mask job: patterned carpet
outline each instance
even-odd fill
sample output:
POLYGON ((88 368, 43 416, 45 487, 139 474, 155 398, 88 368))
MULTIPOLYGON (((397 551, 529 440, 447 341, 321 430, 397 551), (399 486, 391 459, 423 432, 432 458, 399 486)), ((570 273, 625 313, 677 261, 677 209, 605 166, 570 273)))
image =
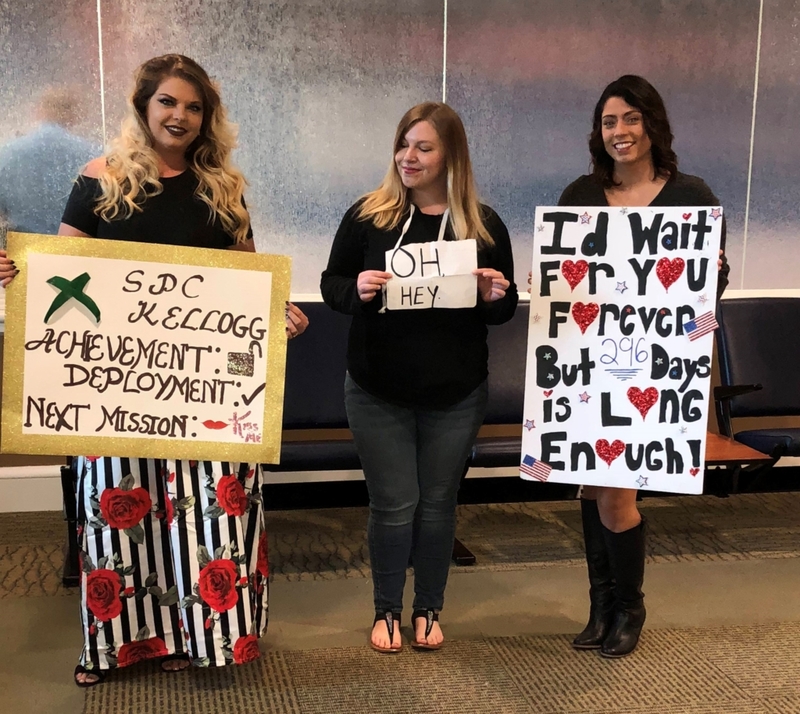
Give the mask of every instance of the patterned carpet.
MULTIPOLYGON (((281 714, 441 713, 638 714, 800 714, 800 621, 719 628, 646 629, 636 655, 621 661, 607 661, 590 652, 573 652, 566 635, 450 640, 439 653, 415 653, 407 645, 401 655, 381 656, 365 647, 270 651, 250 665, 212 670, 195 669, 167 677, 153 663, 114 672, 106 684, 86 691, 84 714, 191 714, 240 711, 281 714)), ((652 562, 743 560, 800 557, 800 493, 743 494, 724 499, 713 497, 648 498, 639 505, 650 523, 649 558, 652 562)), ((554 502, 467 506, 459 507, 458 536, 476 553, 478 565, 459 570, 511 570, 583 565, 578 502, 554 502)), ((364 509, 268 512, 273 581, 369 577, 364 509)), ((65 526, 58 513, 0 514, 0 598, 76 595, 60 585, 60 572, 65 526)))
POLYGON ((400 655, 378 655, 366 647, 268 652, 258 663, 219 670, 195 670, 172 676, 158 675, 154 668, 139 667, 116 672, 106 684, 88 691, 85 714, 138 714, 240 711, 281 714, 360 714, 365 713, 412 714, 416 712, 578 714, 800 714, 800 622, 738 627, 695 629, 645 630, 641 649, 627 660, 607 661, 590 652, 574 652, 566 636, 522 637, 450 642, 438 653, 417 653, 406 647, 400 655))
MULTIPOLYGON (((650 562, 730 560, 800 557, 800 493, 741 494, 724 499, 713 496, 697 496, 647 499, 639 505, 650 524, 649 553, 650 562)), ((529 569, 583 564, 579 503, 572 501, 500 504, 459 506, 457 536, 476 554, 477 564, 456 571, 529 569)), ((366 539, 366 508, 271 511, 266 515, 270 536, 270 562, 273 580, 284 581, 370 577, 366 539)), ((57 512, 0 514, 0 598, 12 596, 60 595, 70 592, 60 584, 61 548, 65 538, 65 525, 57 512)))

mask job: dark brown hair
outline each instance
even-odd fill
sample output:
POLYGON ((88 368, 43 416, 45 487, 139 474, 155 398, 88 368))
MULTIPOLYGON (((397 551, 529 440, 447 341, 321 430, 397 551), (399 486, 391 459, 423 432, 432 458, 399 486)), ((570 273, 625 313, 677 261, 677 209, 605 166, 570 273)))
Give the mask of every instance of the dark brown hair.
POLYGON ((592 132, 589 137, 589 147, 592 160, 592 173, 606 189, 616 185, 613 177, 614 161, 606 151, 602 136, 602 115, 606 102, 613 97, 619 97, 632 107, 641 112, 645 131, 652 144, 651 153, 656 175, 670 180, 674 179, 677 171, 677 157, 672 148, 673 135, 663 100, 654 87, 644 78, 634 75, 625 75, 610 83, 604 90, 594 109, 592 132))

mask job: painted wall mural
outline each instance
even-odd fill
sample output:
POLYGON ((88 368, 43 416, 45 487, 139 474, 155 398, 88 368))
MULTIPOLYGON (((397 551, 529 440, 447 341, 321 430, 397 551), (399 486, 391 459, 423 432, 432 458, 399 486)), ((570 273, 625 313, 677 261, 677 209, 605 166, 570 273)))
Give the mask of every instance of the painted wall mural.
POLYGON ((4 221, 23 231, 34 221, 56 226, 71 174, 117 132, 134 68, 144 59, 167 52, 180 52, 196 58, 221 85, 224 100, 240 131, 236 158, 251 183, 247 193, 259 250, 292 254, 294 258, 294 293, 316 293, 333 234, 347 206, 378 183, 390 160, 393 131, 402 113, 416 102, 445 97, 465 120, 481 193, 508 224, 516 252, 517 280, 523 284, 530 260, 535 206, 554 204, 564 186, 589 168, 587 140, 593 107, 605 83, 628 71, 646 76, 663 94, 672 120, 681 170, 704 177, 726 208, 732 288, 800 287, 800 277, 791 258, 800 253, 794 234, 800 227, 798 148, 793 131, 800 95, 800 0, 764 0, 755 130, 751 135, 758 53, 760 1, 705 0, 666 4, 653 0, 614 0, 590 6, 580 0, 458 0, 445 11, 443 0, 371 0, 314 0, 270 2, 207 0, 43 0, 33 5, 13 0, 0 13, 0 59, 4 74, 0 96, 7 110, 0 119, 0 212, 4 221), (52 196, 31 208, 30 195, 52 196))

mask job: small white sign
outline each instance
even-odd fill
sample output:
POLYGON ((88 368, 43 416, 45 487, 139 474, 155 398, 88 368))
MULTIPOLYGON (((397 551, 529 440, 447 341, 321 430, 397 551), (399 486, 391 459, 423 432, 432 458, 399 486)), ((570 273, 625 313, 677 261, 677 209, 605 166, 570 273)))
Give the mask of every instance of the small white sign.
POLYGON ((473 239, 456 241, 442 241, 408 244, 386 251, 386 271, 395 276, 387 282, 386 291, 387 310, 395 310, 442 308, 473 308, 477 301, 477 277, 471 273, 477 268, 477 242, 473 239))

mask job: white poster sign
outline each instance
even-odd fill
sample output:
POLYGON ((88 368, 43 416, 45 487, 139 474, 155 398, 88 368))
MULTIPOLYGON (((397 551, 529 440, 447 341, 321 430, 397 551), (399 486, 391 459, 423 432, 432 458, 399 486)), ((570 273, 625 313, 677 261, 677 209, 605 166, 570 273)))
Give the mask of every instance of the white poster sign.
POLYGON ((3 412, 3 449, 25 453, 92 454, 139 457, 221 458, 227 460, 271 460, 279 455, 285 349, 283 312, 288 293, 288 259, 282 257, 82 239, 19 236, 10 241, 10 250, 22 272, 9 288, 6 361, 3 412))
POLYGON ((655 208, 539 207, 536 211, 522 450, 520 470, 523 479, 685 493, 701 493, 709 392, 722 209, 718 207, 655 208))

